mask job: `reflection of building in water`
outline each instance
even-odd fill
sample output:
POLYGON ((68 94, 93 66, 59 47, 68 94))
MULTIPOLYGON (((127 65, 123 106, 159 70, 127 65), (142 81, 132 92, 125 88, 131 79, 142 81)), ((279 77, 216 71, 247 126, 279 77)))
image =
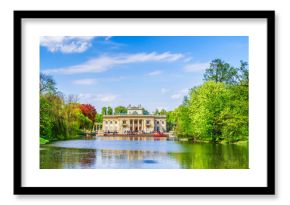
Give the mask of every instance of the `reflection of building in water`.
POLYGON ((98 136, 98 139, 105 141, 107 141, 114 140, 114 141, 118 140, 135 141, 167 141, 167 138, 165 137, 160 137, 146 136, 132 135, 128 135, 126 136, 105 136, 107 137, 98 136))
POLYGON ((165 156, 164 157, 168 155, 166 152, 162 153, 163 152, 152 151, 134 150, 101 150, 101 155, 103 160, 109 159, 110 160, 132 160, 143 160, 147 158, 152 159, 159 158, 157 157, 163 156, 165 156))
POLYGON ((104 115, 103 118, 103 131, 106 132, 117 132, 120 134, 122 134, 130 132, 150 133, 156 131, 160 131, 165 132, 166 130, 166 116, 164 115, 148 115, 144 114, 143 109, 140 104, 138 107, 137 107, 129 105, 127 109, 128 109, 127 113, 125 114, 111 115, 104 115))

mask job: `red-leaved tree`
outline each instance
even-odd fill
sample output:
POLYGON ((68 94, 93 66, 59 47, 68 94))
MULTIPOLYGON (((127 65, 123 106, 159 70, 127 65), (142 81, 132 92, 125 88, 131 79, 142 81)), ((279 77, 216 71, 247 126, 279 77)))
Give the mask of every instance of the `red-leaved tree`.
POLYGON ((81 104, 80 107, 81 112, 91 120, 92 120, 93 123, 95 120, 96 112, 97 114, 95 107, 90 104, 81 104))

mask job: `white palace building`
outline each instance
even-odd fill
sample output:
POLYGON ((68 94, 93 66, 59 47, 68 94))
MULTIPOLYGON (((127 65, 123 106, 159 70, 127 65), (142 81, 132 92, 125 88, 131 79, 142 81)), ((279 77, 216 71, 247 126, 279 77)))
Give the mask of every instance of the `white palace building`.
POLYGON ((129 105, 127 108, 127 114, 105 115, 103 117, 103 132, 105 133, 112 132, 116 132, 119 134, 125 134, 130 132, 145 133, 151 133, 155 131, 166 132, 166 116, 164 115, 156 115, 144 114, 141 105, 137 106, 133 106, 129 105))

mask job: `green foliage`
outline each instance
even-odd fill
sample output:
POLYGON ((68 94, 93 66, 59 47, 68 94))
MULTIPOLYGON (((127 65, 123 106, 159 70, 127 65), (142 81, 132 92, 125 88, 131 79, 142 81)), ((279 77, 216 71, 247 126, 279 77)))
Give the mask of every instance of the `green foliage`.
POLYGON ((167 113, 168 112, 164 109, 162 109, 160 110, 156 109, 153 113, 155 115, 166 115, 167 113))
POLYGON ((40 144, 46 144, 50 141, 46 139, 40 137, 40 144))
POLYGON ((167 112, 166 117, 166 123, 167 131, 172 131, 174 128, 176 124, 175 122, 175 118, 174 114, 176 114, 172 111, 168 111, 170 112, 167 112))
POLYGON ((103 114, 99 114, 97 113, 95 118, 95 122, 100 123, 104 122, 103 121, 103 114))
POLYGON ((150 114, 149 111, 143 108, 142 108, 144 116, 145 115, 149 115, 150 114))
POLYGON ((160 113, 158 109, 157 109, 152 113, 155 115, 159 115, 160 113))
POLYGON ((191 89, 189 95, 185 96, 183 104, 171 112, 167 113, 167 125, 175 132, 178 137, 183 137, 192 138, 195 140, 203 142, 236 142, 242 140, 248 140, 248 72, 247 63, 242 61, 240 67, 235 68, 224 62, 219 59, 212 61, 210 68, 206 70, 205 75, 204 74, 206 82, 202 85, 191 89))
POLYGON ((109 115, 113 115, 113 111, 112 107, 108 107, 107 110, 107 114, 109 115))
POLYGON ((211 141, 215 142, 220 141, 221 133, 221 127, 220 122, 218 118, 224 107, 224 103, 228 102, 228 94, 225 83, 217 83, 210 81, 205 83, 201 86, 197 88, 191 90, 188 103, 189 108, 189 112, 193 134, 199 140, 211 141))
MULTIPOLYGON (((93 124, 92 120, 85 116, 81 110, 81 105, 75 101, 78 99, 70 95, 66 103, 64 97, 60 92, 51 92, 56 89, 55 84, 53 86, 54 88, 48 86, 43 92, 40 92, 40 143, 46 143, 49 141, 69 139, 76 138, 80 134, 82 129, 89 129, 89 130, 93 128, 93 124)), ((52 78, 48 77, 50 82, 54 82, 52 78)))
POLYGON ((93 127, 93 123, 92 120, 91 120, 80 111, 81 112, 78 112, 77 116, 80 123, 80 125, 79 123, 80 129, 85 129, 83 130, 89 129, 93 127))
POLYGON ((191 121, 190 117, 188 113, 189 112, 189 108, 188 106, 183 104, 184 105, 179 106, 176 110, 174 110, 175 125, 175 130, 174 130, 177 135, 177 136, 182 138, 184 137, 188 138, 192 136, 193 136, 192 126, 191 125, 191 121))
POLYGON ((219 121, 221 122, 222 130, 222 138, 223 138, 225 142, 233 142, 241 140, 247 140, 248 138, 248 87, 243 85, 239 86, 231 86, 227 89, 229 89, 229 99, 220 115, 219 116, 219 121))
POLYGON ((210 63, 210 67, 205 71, 204 78, 205 81, 211 81, 218 82, 233 83, 234 81, 234 79, 237 73, 237 70, 229 65, 229 64, 225 62, 220 59, 215 59, 210 63))
POLYGON ((126 114, 127 112, 127 108, 123 106, 118 106, 114 108, 114 114, 126 114))
POLYGON ((44 96, 40 96, 40 136, 42 136, 47 139, 51 138, 52 137, 52 133, 53 121, 51 111, 52 106, 51 102, 48 101, 44 96))
POLYGON ((164 109, 160 109, 162 110, 158 113, 161 115, 166 115, 167 113, 168 112, 164 109))
POLYGON ((102 115, 107 115, 107 107, 102 107, 102 115))
POLYGON ((41 94, 46 93, 56 93, 56 84, 52 77, 48 75, 41 73, 40 74, 40 92, 41 94))

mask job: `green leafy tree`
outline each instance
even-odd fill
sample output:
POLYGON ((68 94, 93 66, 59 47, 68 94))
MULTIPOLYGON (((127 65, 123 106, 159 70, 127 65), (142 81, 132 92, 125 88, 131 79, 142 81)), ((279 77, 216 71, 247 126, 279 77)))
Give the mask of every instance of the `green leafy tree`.
POLYGON ((167 125, 173 129, 177 136, 182 137, 194 138, 194 139, 202 142, 206 141, 215 142, 236 142, 240 140, 248 140, 248 83, 249 79, 248 68, 248 64, 242 61, 239 67, 235 68, 219 59, 217 59, 212 61, 210 68, 205 71, 205 81, 202 85, 191 88, 188 96, 185 96, 183 103, 177 108, 171 112, 167 113, 167 125))
POLYGON ((41 94, 48 93, 56 93, 57 89, 56 88, 56 83, 52 77, 52 76, 47 75, 42 73, 40 73, 40 92, 41 94))
POLYGON ((180 105, 177 109, 174 110, 174 118, 175 118, 174 122, 176 123, 174 131, 177 136, 182 138, 184 137, 189 138, 193 137, 192 126, 190 117, 189 112, 189 108, 188 106, 183 104, 184 105, 180 105))
POLYGON ((149 111, 144 108, 142 108, 144 116, 145 115, 149 115, 150 114, 149 111))
POLYGON ((102 107, 102 115, 107 115, 107 107, 102 107))
POLYGON ((160 115, 160 113, 158 109, 157 109, 152 113, 155 115, 160 115))
POLYGON ((123 106, 118 106, 114 108, 114 114, 126 114, 127 112, 127 108, 123 106))
POLYGON ((103 121, 103 114, 99 114, 97 113, 95 118, 95 122, 100 123, 104 122, 103 121))
POLYGON ((113 110, 112 107, 108 107, 107 109, 107 113, 108 115, 112 115, 113 114, 113 110))
POLYGON ((46 139, 51 139, 52 134, 53 120, 51 114, 52 105, 44 96, 40 96, 40 137, 46 139))
POLYGON ((220 59, 214 59, 210 64, 209 68, 206 69, 204 76, 204 80, 207 81, 221 82, 228 83, 233 83, 235 82, 235 78, 237 74, 237 70, 229 64, 225 62, 220 59))
POLYGON ((229 87, 229 99, 225 104, 224 110, 220 113, 219 118, 220 123, 221 121, 222 129, 222 137, 225 141, 229 142, 233 142, 241 140, 247 140, 248 138, 248 87, 243 84, 242 85, 229 87))
POLYGON ((226 85, 223 83, 210 81, 205 83, 201 86, 191 90, 188 101, 189 105, 189 111, 193 134, 196 138, 200 140, 211 141, 216 142, 220 140, 221 134, 221 125, 218 117, 222 111, 228 99, 226 85))
POLYGON ((175 124, 176 126, 176 121, 174 115, 175 114, 174 111, 169 111, 168 113, 167 111, 166 118, 166 123, 167 131, 171 131, 174 130, 175 124))
POLYGON ((167 113, 168 112, 164 109, 160 109, 162 110, 158 113, 161 115, 166 115, 167 113))
POLYGON ((248 85, 249 79, 248 63, 243 61, 240 61, 240 65, 237 69, 237 81, 238 81, 240 85, 248 85))

